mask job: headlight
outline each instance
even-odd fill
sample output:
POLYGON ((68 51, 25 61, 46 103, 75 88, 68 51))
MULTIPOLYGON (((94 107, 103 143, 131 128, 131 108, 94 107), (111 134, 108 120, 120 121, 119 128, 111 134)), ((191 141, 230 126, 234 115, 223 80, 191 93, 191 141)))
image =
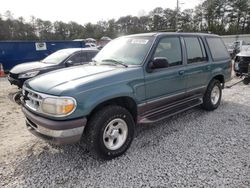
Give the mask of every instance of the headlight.
POLYGON ((45 98, 42 102, 41 108, 42 112, 43 112, 47 114, 54 116, 64 116, 68 115, 74 111, 76 107, 76 103, 75 99, 74 99, 70 97, 65 97, 61 98, 45 98))
POLYGON ((18 78, 30 78, 35 76, 40 72, 38 71, 34 71, 25 73, 19 75, 18 78))

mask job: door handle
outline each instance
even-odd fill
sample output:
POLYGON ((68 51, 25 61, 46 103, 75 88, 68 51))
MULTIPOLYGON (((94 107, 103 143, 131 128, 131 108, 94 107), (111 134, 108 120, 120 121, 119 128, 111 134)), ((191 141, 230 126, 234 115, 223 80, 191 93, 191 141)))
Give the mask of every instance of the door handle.
POLYGON ((179 71, 179 75, 183 75, 185 72, 186 71, 183 70, 179 71))

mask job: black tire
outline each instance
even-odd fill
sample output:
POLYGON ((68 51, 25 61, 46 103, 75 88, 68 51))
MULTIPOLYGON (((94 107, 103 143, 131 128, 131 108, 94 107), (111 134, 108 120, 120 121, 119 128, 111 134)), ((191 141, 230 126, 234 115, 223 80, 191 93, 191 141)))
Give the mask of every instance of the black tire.
POLYGON ((217 109, 220 104, 222 95, 222 87, 220 81, 219 81, 215 79, 213 79, 209 84, 205 93, 203 97, 203 104, 201 105, 203 109, 207 110, 208 111, 212 111, 216 109, 217 109), (212 102, 212 92, 215 87, 218 87, 219 91, 219 98, 217 102, 215 103, 212 102))
POLYGON ((243 80, 243 84, 248 85, 250 82, 250 77, 245 77, 243 80))
POLYGON ((241 74, 236 72, 236 74, 235 72, 236 77, 240 77, 241 75, 241 74))
POLYGON ((92 154, 96 155, 101 158, 104 159, 109 160, 111 159, 119 156, 126 152, 126 151, 129 147, 130 146, 134 136, 135 124, 134 120, 131 114, 124 108, 120 106, 119 106, 109 105, 111 106, 106 106, 100 110, 95 113, 90 119, 87 126, 85 131, 83 140, 84 140, 86 145, 92 154), (112 150, 106 147, 104 142, 104 133, 107 129, 106 128, 110 123, 112 120, 116 120, 117 119, 122 119, 127 125, 127 135, 125 141, 118 149, 112 150))
POLYGON ((21 96, 21 91, 16 93, 13 95, 13 100, 19 105, 21 105, 21 98, 20 100, 21 96))

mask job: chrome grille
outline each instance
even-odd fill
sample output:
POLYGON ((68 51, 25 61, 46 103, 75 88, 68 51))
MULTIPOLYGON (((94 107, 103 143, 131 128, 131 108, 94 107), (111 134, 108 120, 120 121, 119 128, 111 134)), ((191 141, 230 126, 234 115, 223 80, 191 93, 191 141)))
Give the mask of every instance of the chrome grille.
POLYGON ((41 101, 42 103, 43 98, 42 94, 36 93, 38 92, 30 91, 32 90, 25 88, 27 87, 23 87, 23 89, 22 94, 23 92, 25 106, 26 106, 30 109, 36 111, 40 111, 41 105, 41 101))

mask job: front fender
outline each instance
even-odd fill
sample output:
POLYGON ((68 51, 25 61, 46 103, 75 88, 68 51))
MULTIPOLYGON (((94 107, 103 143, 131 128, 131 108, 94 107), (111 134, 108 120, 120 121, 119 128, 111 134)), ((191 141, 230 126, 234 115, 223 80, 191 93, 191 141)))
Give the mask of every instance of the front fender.
POLYGON ((136 104, 137 104, 145 98, 145 94, 144 81, 143 79, 140 79, 136 80, 132 80, 128 82, 124 83, 118 83, 104 86, 93 89, 79 93, 75 96, 77 103, 77 110, 73 113, 74 117, 86 116, 90 114, 92 110, 100 104, 104 102, 115 98, 122 97, 129 97, 134 100, 136 104))

